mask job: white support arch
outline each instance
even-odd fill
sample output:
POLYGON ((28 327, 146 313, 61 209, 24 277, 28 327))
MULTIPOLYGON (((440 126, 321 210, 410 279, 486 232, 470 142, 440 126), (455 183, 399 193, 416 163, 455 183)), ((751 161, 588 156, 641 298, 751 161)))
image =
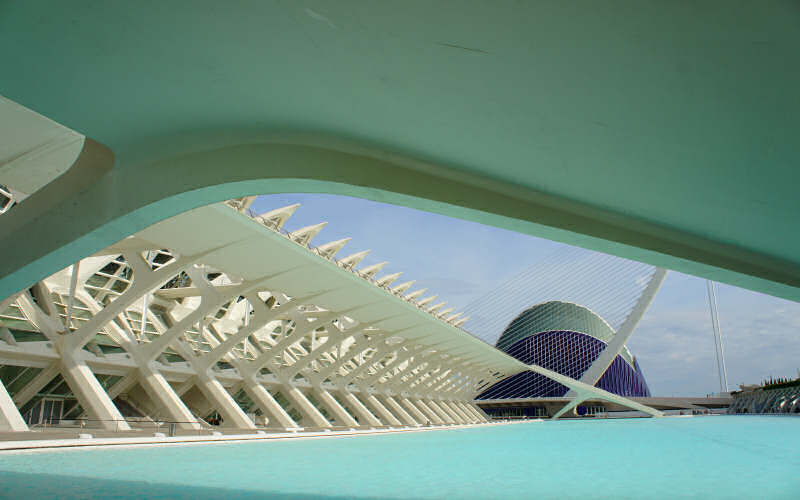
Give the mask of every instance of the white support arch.
MULTIPOLYGON (((623 349, 660 288, 667 274, 667 269, 657 268, 634 306, 614 336, 597 358, 581 377, 579 381, 593 386, 597 383, 623 349)), ((574 391, 570 391, 566 397, 576 396, 574 391)))

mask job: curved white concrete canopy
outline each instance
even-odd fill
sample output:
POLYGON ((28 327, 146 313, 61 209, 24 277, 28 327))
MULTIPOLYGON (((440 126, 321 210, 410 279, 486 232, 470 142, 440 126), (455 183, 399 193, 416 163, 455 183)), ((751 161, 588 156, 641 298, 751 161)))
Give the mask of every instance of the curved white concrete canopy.
POLYGON ((792 65, 800 37, 796 2, 706 2, 699 4, 620 2, 435 3, 255 2, 247 6, 177 1, 148 7, 137 4, 13 3, 0 7, 0 51, 5 65, 0 93, 111 148, 117 165, 92 185, 62 190, 63 199, 18 212, 0 223, 0 237, 27 235, 27 245, 2 250, 0 296, 22 283, 27 284, 146 225, 192 207, 247 194, 282 191, 326 191, 400 203, 568 242, 794 299, 800 298, 800 234, 796 233, 799 144, 793 137, 800 111, 800 73, 792 65), (292 147, 263 144, 301 144, 291 165, 270 162, 292 147))

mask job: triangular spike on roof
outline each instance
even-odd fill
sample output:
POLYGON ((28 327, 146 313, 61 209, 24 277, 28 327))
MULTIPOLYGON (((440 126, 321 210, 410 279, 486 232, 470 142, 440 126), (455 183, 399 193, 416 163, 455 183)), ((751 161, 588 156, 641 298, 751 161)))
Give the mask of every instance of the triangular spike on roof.
POLYGON ((245 211, 250 208, 257 198, 257 196, 249 196, 243 198, 240 207, 240 211, 245 211))
POLYGON ((463 314, 463 312, 459 312, 446 318, 446 321, 450 323, 451 323, 458 318, 463 314))
POLYGON ((256 218, 260 220, 266 225, 275 229, 280 229, 293 214, 300 205, 301 204, 294 204, 288 206, 272 210, 259 215, 256 218))
POLYGON ((388 275, 384 276, 377 280, 376 279, 376 283, 380 286, 388 286, 399 278, 402 274, 402 272, 398 272, 388 275))
POLYGON ((412 281, 405 282, 392 288, 392 292, 400 294, 408 290, 415 282, 414 280, 410 280, 412 281))
POLYGON ((333 257, 342 247, 352 239, 348 237, 342 239, 330 242, 317 247, 317 251, 323 256, 329 259, 333 257))
POLYGON ((438 303, 428 309, 427 308, 427 312, 431 313, 442 307, 446 304, 446 300, 442 302, 438 303))
POLYGON ((352 254, 337 261, 343 266, 351 268, 355 266, 359 263, 369 254, 370 250, 366 250, 353 254, 352 254))
POLYGON ((257 196, 250 196, 246 197, 242 197, 233 199, 228 201, 228 204, 232 206, 242 213, 246 212, 257 198, 257 196))
POLYGON ((434 300, 439 296, 437 295, 433 295, 428 297, 427 297, 417 302, 417 305, 422 306, 426 305, 434 300))
POLYGON ((407 295, 405 295, 405 299, 412 300, 420 296, 426 292, 428 288, 425 288, 412 292, 407 295))
POLYGON ((385 261, 380 263, 369 266, 363 269, 359 269, 359 273, 364 277, 368 278, 372 278, 376 274, 384 267, 389 263, 385 261))
POLYGON ((462 325, 468 320, 470 319, 470 316, 466 316, 458 320, 454 323, 454 326, 460 327, 462 325))
POLYGON ((321 223, 305 227, 292 232, 289 235, 290 239, 301 245, 307 245, 325 226, 328 222, 323 222, 321 223))
POLYGON ((455 307, 452 307, 441 311, 437 313, 437 316, 441 318, 442 317, 450 313, 455 310, 455 307))

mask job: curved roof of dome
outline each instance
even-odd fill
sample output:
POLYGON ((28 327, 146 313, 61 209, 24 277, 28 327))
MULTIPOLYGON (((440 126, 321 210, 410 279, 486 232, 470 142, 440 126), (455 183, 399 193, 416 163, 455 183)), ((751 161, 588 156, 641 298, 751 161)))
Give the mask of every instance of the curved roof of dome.
MULTIPOLYGON (((514 318, 504 330, 495 346, 505 351, 521 339, 547 331, 572 331, 581 333, 591 336, 608 344, 616 333, 614 329, 598 314, 586 307, 573 303, 553 300, 541 303, 528 308, 514 318)), ((629 350, 625 347, 620 354, 631 364, 634 358, 629 350)))

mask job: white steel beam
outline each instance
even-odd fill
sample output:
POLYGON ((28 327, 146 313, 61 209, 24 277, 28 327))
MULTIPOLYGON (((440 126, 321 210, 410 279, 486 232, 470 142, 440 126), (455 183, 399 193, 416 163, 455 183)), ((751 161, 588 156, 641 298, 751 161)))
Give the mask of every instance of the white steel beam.
POLYGON ((382 422, 352 393, 348 391, 342 391, 343 398, 349 409, 356 413, 360 420, 359 421, 360 425, 365 426, 381 426, 382 422))
MULTIPOLYGON (((661 286, 667 274, 666 269, 657 268, 629 314, 611 340, 598 357, 580 378, 580 382, 593 386, 597 383, 625 346, 661 286)), ((565 397, 573 397, 577 394, 571 389, 565 397)))
POLYGON ((383 407, 390 408, 400 421, 404 424, 409 426, 416 427, 420 425, 420 422, 414 419, 400 404, 392 396, 379 394, 373 397, 380 402, 385 403, 383 407))
POLYGON ((1 380, 0 383, 0 430, 5 431, 20 432, 29 431, 28 427, 1 380))
POLYGON ((298 428, 297 424, 278 402, 274 398, 267 390, 264 386, 250 379, 245 379, 244 384, 244 389, 247 394, 262 411, 267 414, 270 419, 270 423, 274 421, 281 427, 289 429, 298 428))
POLYGON ((338 424, 351 427, 357 427, 359 424, 355 419, 327 390, 320 388, 316 388, 312 391, 322 405, 332 412, 338 424))

